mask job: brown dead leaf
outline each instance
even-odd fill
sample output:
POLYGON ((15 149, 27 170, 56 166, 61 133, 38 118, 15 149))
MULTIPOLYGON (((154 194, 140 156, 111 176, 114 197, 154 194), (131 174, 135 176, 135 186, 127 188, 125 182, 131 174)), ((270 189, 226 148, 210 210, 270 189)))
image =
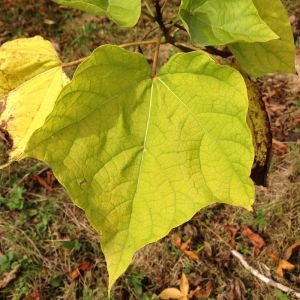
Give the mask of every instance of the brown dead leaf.
POLYGON ((190 292, 189 297, 192 298, 193 296, 197 298, 198 299, 205 298, 209 298, 213 290, 213 284, 210 280, 204 287, 204 288, 197 287, 196 289, 190 292))
POLYGON ((0 289, 5 288, 10 282, 16 278, 16 275, 20 267, 20 265, 17 265, 14 269, 8 272, 5 272, 2 276, 1 275, 2 279, 0 279, 0 289))
POLYGON ((42 296, 41 292, 36 290, 37 291, 34 291, 28 295, 23 298, 23 300, 41 300, 43 299, 42 296))
POLYGON ((227 296, 227 299, 230 300, 243 300, 247 299, 245 297, 246 289, 243 282, 238 278, 234 278, 231 283, 230 286, 230 290, 227 296))
POLYGON ((77 268, 81 271, 86 271, 90 269, 91 267, 91 263, 89 262, 85 262, 83 263, 77 268))
POLYGON ((248 226, 244 225, 242 227, 242 234, 246 236, 247 236, 250 241, 255 247, 254 251, 254 255, 256 256, 260 253, 262 249, 266 244, 263 238, 258 234, 253 232, 248 226))
POLYGON ((300 250, 300 242, 298 242, 294 244, 287 248, 284 253, 283 258, 285 260, 289 260, 294 253, 295 252, 300 250))
POLYGON ((277 156, 280 156, 290 152, 290 151, 289 147, 285 144, 275 139, 272 139, 272 153, 277 156))
POLYGON ((91 263, 89 262, 85 262, 81 264, 80 264, 76 269, 71 272, 70 276, 72 280, 73 280, 77 279, 80 275, 80 271, 84 272, 85 271, 89 270, 91 267, 91 263))
POLYGON ((235 247, 235 238, 238 231, 238 228, 236 226, 227 224, 226 226, 225 224, 225 230, 229 233, 230 237, 229 242, 232 247, 235 247))
POLYGON ((204 250, 205 254, 209 257, 212 257, 212 248, 210 244, 211 243, 209 243, 205 241, 204 244, 204 250))
POLYGON ((47 183, 47 181, 38 175, 32 175, 32 177, 35 181, 39 182, 37 183, 39 184, 47 190, 50 191, 52 191, 52 187, 47 183))
POLYGON ((284 273, 283 271, 285 270, 290 271, 294 269, 295 267, 296 266, 292 264, 285 260, 280 260, 279 264, 276 270, 276 274, 281 277, 283 278, 284 277, 284 273))
POLYGON ((279 257, 278 253, 275 252, 271 250, 268 250, 267 249, 266 254, 271 261, 272 264, 275 265, 278 263, 280 258, 279 257))

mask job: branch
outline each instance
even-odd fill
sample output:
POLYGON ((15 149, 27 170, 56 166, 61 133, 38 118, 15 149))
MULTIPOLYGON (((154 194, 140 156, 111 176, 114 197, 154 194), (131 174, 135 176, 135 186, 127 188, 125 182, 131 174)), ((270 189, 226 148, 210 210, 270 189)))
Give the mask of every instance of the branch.
POLYGON ((155 7, 156 13, 155 20, 159 25, 162 32, 167 42, 173 45, 176 41, 172 35, 171 37, 169 30, 166 26, 163 21, 162 10, 161 6, 160 5, 160 0, 155 0, 155 7))
POLYGON ((231 250, 231 252, 240 262, 244 267, 247 270, 253 275, 259 279, 263 282, 282 291, 290 294, 300 299, 300 292, 296 292, 296 291, 280 283, 276 282, 270 278, 269 278, 262 274, 251 266, 249 265, 245 259, 242 254, 235 250, 231 250))
MULTIPOLYGON (((156 40, 147 40, 143 41, 138 41, 126 43, 118 45, 119 47, 124 48, 132 46, 144 45, 151 44, 156 44, 159 42, 156 40)), ((80 58, 80 59, 65 63, 62 64, 62 67, 65 68, 72 67, 77 65, 86 60, 89 56, 85 56, 87 57, 80 58)))
POLYGON ((153 59, 152 70, 152 78, 154 78, 156 74, 156 72, 158 61, 159 52, 161 41, 161 34, 159 34, 157 38, 157 43, 153 59))

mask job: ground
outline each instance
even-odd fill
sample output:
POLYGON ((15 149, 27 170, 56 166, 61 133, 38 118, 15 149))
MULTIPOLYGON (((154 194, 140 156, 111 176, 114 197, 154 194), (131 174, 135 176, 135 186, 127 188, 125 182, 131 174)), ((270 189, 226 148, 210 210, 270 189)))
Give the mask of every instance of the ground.
MULTIPOLYGON (((111 294, 113 299, 158 299, 158 295, 167 287, 178 287, 182 274, 186 274, 191 290, 196 290, 192 299, 293 299, 291 295, 286 294, 254 277, 230 252, 233 246, 242 254, 248 263, 261 273, 295 290, 300 291, 300 129, 300 76, 290 74, 264 77, 257 82, 269 115, 273 137, 273 155, 271 160, 267 187, 258 186, 256 200, 253 213, 231 206, 219 204, 203 209, 188 222, 172 230, 167 237, 140 250, 125 274, 115 283, 111 294)), ((47 166, 29 158, 0 171, 0 299, 106 299, 107 273, 97 234, 89 224, 81 210, 74 206, 47 166)), ((143 18, 140 22, 142 29, 125 30, 113 25, 104 17, 96 17, 59 6, 49 1, 2 0, 0 10, 0 44, 11 39, 39 34, 51 41, 59 52, 63 61, 71 61, 90 54, 99 44, 110 43, 118 44, 141 37, 145 34, 148 24, 143 18)), ((285 1, 295 33, 299 32, 300 1, 285 1)), ((162 47, 162 60, 166 59, 175 49, 168 47, 162 47)), ((300 50, 297 49, 296 66, 300 75, 300 50)), ((72 75, 72 69, 67 71, 72 75)))

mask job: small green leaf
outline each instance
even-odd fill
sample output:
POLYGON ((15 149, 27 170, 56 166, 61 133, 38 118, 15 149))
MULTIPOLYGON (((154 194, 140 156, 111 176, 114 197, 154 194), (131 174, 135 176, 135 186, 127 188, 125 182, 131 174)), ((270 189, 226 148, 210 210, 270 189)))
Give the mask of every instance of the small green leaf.
POLYGON ((65 186, 75 203, 85 210, 87 217, 100 234, 101 246, 106 258, 110 278, 109 288, 129 265, 135 252, 146 244, 156 241, 168 233, 173 228, 188 220, 201 208, 215 202, 223 202, 251 209, 254 198, 253 184, 249 177, 254 155, 251 134, 246 122, 247 108, 247 91, 242 76, 232 68, 218 65, 204 52, 181 53, 176 55, 163 67, 155 78, 151 78, 151 71, 145 58, 140 54, 128 52, 118 47, 107 45, 95 50, 91 57, 79 66, 71 83, 64 88, 53 110, 42 127, 32 137, 26 150, 27 156, 36 157, 49 163, 59 181, 65 186))
POLYGON ((189 33, 194 44, 201 45, 222 45, 239 41, 250 42, 264 42, 279 38, 267 25, 260 17, 252 1, 253 0, 183 0, 179 13, 185 27, 189 33))
POLYGON ((49 41, 44 40, 40 37, 32 37, 34 38, 19 39, 5 43, 0 48, 0 130, 8 132, 12 141, 12 149, 10 149, 10 154, 9 163, 15 160, 19 160, 23 158, 23 152, 32 133, 43 124, 46 117, 51 111, 61 89, 67 84, 69 80, 62 69, 60 61, 55 50, 49 41))
POLYGON ((121 26, 128 27, 134 26, 137 22, 139 18, 141 10, 141 0, 80 0, 52 0, 55 2, 61 4, 81 10, 92 14, 101 15, 105 15, 121 26))
POLYGON ((230 49, 236 57, 239 64, 249 75, 255 78, 269 73, 273 73, 277 72, 282 73, 295 73, 295 49, 293 37, 289 20, 285 9, 280 0, 252 0, 262 18, 279 37, 279 39, 266 42, 248 43, 240 42, 229 45, 230 49))

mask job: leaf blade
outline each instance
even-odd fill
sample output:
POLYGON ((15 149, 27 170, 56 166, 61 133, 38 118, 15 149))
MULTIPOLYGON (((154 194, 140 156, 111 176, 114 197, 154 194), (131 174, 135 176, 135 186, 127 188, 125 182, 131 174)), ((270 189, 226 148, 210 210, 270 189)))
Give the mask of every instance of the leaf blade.
POLYGON ((69 7, 75 8, 89 13, 99 15, 105 15, 121 26, 127 27, 131 27, 135 25, 140 15, 141 7, 141 0, 127 0, 126 2, 122 0, 97 0, 99 1, 91 0, 52 0, 59 4, 65 5, 69 7))
POLYGON ((280 0, 273 1, 269 0, 265 1, 253 0, 254 5, 256 6, 262 18, 269 26, 280 38, 276 40, 261 43, 261 42, 247 44, 240 42, 229 45, 230 49, 237 58, 239 64, 249 75, 255 78, 270 73, 274 73, 278 72, 283 73, 295 73, 295 49, 292 32, 287 14, 283 5, 280 0), (270 8, 272 5, 272 11, 270 8))
MULTIPOLYGON (((228 67, 216 65, 208 55, 201 53, 177 54, 161 69, 156 78, 151 79, 151 71, 146 61, 141 55, 128 52, 117 47, 106 45, 97 49, 88 60, 81 64, 75 74, 72 82, 62 92, 55 108, 49 117, 44 127, 37 132, 31 140, 27 149, 27 155, 38 157, 51 165, 59 181, 66 187, 75 203, 85 210, 88 218, 100 234, 101 246, 106 258, 110 278, 109 288, 125 270, 137 250, 147 244, 155 241, 167 234, 169 230, 190 218, 201 208, 213 202, 225 202, 250 208, 253 198, 253 185, 249 178, 253 157, 253 151, 250 132, 246 124, 247 102, 247 93, 243 79, 235 70, 228 67), (226 176, 219 176, 210 171, 209 177, 201 171, 203 160, 199 161, 199 151, 205 160, 211 152, 207 145, 201 150, 202 135, 210 133, 212 141, 220 137, 220 128, 225 128, 222 123, 217 124, 218 129, 214 131, 215 125, 209 118, 215 114, 218 118, 224 108, 231 121, 230 126, 238 126, 233 134, 238 133, 233 141, 235 154, 229 149, 227 154, 217 158, 205 167, 207 171, 212 167, 222 170, 226 176), (210 93, 212 84, 216 86, 218 91, 224 88, 229 92, 234 108, 225 105, 220 93, 210 93), (218 161, 220 158, 225 161, 220 169, 218 161), (189 92, 195 88, 197 97, 189 92), (219 180, 224 181, 224 186, 220 188, 219 180), (203 95, 203 89, 208 91, 209 87, 209 93, 203 95), (239 148, 238 143, 246 144, 239 148), (58 140, 62 145, 57 148, 58 140), (211 114, 212 106, 216 107, 211 114), (64 168, 60 168, 63 161, 64 168)), ((224 147, 228 149, 228 143, 217 145, 221 153, 224 147)), ((233 133, 221 132, 225 140, 233 133)))
POLYGON ((267 25, 260 17, 256 9, 251 0, 231 0, 227 1, 217 0, 212 1, 200 0, 184 0, 181 5, 179 15, 191 37, 194 44, 206 46, 207 45, 222 45, 239 41, 250 42, 267 41, 279 38, 267 25))

